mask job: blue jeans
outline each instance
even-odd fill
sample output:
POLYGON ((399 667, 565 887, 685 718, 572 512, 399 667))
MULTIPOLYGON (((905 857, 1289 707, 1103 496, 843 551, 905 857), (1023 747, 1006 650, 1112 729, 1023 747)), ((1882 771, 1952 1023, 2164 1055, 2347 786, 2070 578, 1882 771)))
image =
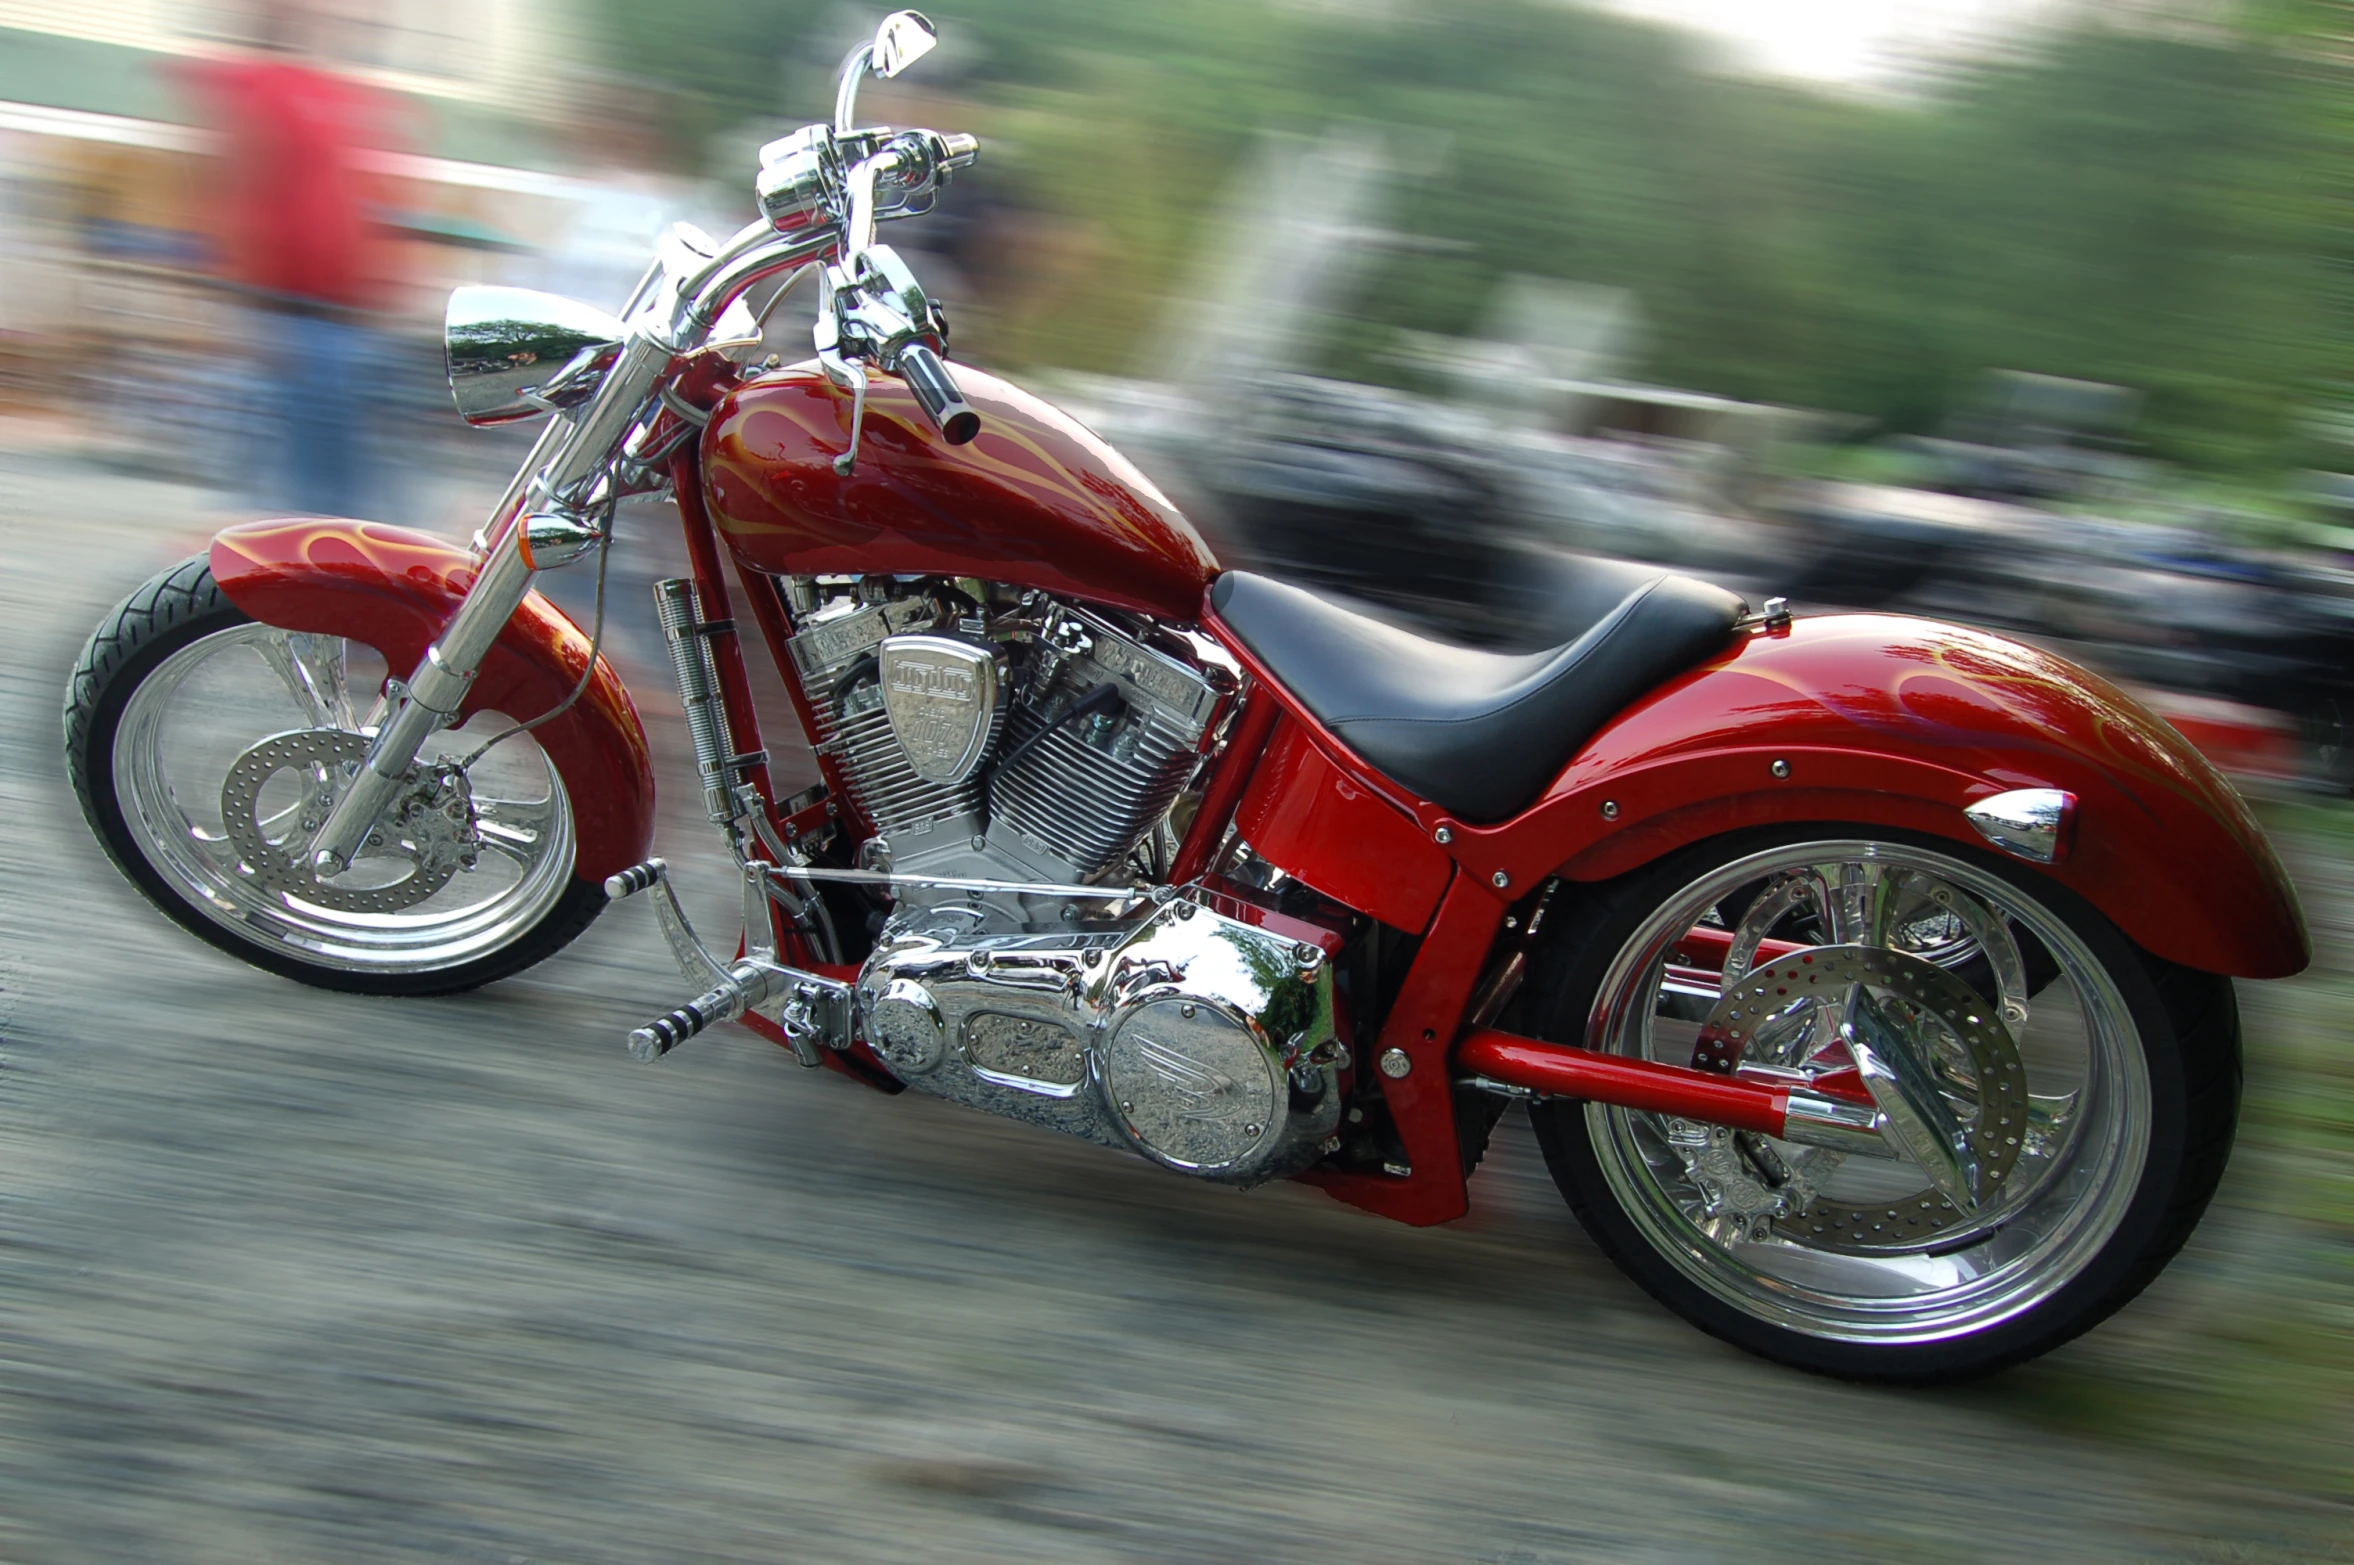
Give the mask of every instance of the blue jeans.
POLYGON ((367 518, 379 498, 369 457, 368 425, 378 358, 372 329, 354 322, 274 308, 252 312, 262 333, 266 444, 261 476, 271 501, 303 514, 367 518))

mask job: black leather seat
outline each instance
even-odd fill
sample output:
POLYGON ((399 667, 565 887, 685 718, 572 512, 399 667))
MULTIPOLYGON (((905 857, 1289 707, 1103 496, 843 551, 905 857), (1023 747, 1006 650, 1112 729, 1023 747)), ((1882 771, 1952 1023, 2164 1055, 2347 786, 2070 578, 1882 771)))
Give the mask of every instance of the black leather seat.
POLYGON ((1468 821, 1490 824, 1528 807, 1590 736, 1633 699, 1723 647, 1746 605, 1730 592, 1681 575, 1609 561, 1577 560, 1565 568, 1548 623, 1563 644, 1518 655, 1477 650, 1418 635, 1321 595, 1245 571, 1225 572, 1210 594, 1218 615, 1309 710, 1387 777, 1468 821))

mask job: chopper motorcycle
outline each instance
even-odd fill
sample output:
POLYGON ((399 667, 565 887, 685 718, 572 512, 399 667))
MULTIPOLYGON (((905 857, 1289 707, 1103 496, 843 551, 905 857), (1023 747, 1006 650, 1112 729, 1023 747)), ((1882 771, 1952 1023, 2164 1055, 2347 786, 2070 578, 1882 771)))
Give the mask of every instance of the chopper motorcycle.
POLYGON ((450 993, 509 975, 561 949, 612 899, 649 901, 694 997, 629 1036, 649 1060, 728 1020, 879 1091, 919 1090, 1139 1154, 1181 1175, 1245 1186, 1288 1177, 1410 1225, 1453 1220, 1499 1115, 1525 1103, 1555 1180, 1604 1250, 1656 1297, 1711 1333, 1788 1364, 1859 1379, 1930 1381, 1980 1374, 2050 1349, 2124 1305, 2181 1246, 2221 1176, 2239 1100, 2236 979, 2293 974, 2311 954, 2295 893, 2242 800, 2178 735, 2101 679, 2032 648, 1948 624, 1870 614, 1803 617, 1655 569, 1592 562, 1563 573, 1544 647, 1510 654, 1439 642, 1217 559, 1150 481, 1078 423, 999 377, 945 363, 946 321, 876 226, 924 209, 979 149, 970 137, 857 125, 857 86, 916 61, 933 29, 902 11, 845 62, 834 115, 762 150, 756 219, 724 243, 674 229, 621 316, 519 289, 460 288, 447 323, 450 382, 469 421, 548 420, 473 548, 374 523, 311 519, 243 523, 131 596, 95 634, 69 683, 68 768, 94 830, 128 878, 191 933, 276 974, 384 996, 450 993), (691 928, 652 849, 653 768, 629 693, 584 632, 531 589, 538 571, 605 559, 619 499, 665 491, 676 500, 692 574, 655 585, 710 823, 741 877, 743 936, 716 949, 691 928), (749 630, 774 663, 823 778, 791 798, 773 789, 743 649, 749 630), (815 358, 738 363, 757 330, 748 292, 814 271, 815 358))

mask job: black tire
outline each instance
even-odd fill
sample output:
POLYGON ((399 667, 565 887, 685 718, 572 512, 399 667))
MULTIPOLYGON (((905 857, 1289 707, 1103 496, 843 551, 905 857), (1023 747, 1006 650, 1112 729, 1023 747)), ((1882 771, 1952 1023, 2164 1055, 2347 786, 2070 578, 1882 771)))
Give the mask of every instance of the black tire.
POLYGON ((607 902, 602 886, 573 877, 546 913, 506 944, 461 964, 426 971, 374 972, 317 964, 284 947, 258 944, 198 911, 156 869, 133 837, 115 788, 114 750, 120 722, 133 693, 167 658, 203 637, 254 622, 219 592, 204 556, 196 556, 147 582, 113 610, 89 639, 69 678, 63 724, 67 775, 86 819, 115 866, 156 906, 196 937, 261 969, 317 987, 363 994, 418 997, 465 992, 521 971, 560 951, 592 923, 607 902))
POLYGON ((1765 1321, 1708 1290, 1662 1256, 1606 1178, 1594 1134, 1595 1117, 1621 1112, 1558 1099, 1532 1105, 1531 1114, 1546 1161, 1563 1194, 1597 1244, 1652 1296, 1710 1334, 1768 1359, 1826 1375, 1863 1382, 1946 1383, 1982 1377, 2050 1351, 2099 1323, 2134 1298, 2183 1246, 2217 1188, 2232 1146, 2241 1088, 2240 1030, 2232 981, 2163 962, 2137 947, 2089 903, 2023 863, 1937 839, 1880 828, 1828 825, 1761 829, 1695 844, 1613 882, 1590 888, 1552 936, 1541 982, 1526 996, 1525 1026, 1549 1040, 1594 1045, 1588 1021, 1613 964, 1638 930, 1684 888, 1750 855, 1807 841, 1842 838, 1909 844, 1968 863, 2025 893, 2066 924, 2104 967, 2129 1009, 2149 1078, 2148 1146, 2123 1215, 2094 1254, 2047 1297, 1985 1328, 1934 1341, 1857 1343, 1765 1321))

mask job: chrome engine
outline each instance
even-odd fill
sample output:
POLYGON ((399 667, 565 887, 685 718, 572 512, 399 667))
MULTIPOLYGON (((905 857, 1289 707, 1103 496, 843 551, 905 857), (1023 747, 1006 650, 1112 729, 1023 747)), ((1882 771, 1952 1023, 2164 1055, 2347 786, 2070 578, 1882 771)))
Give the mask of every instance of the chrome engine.
POLYGON ((855 989, 861 1032, 878 1057, 907 1086, 1125 1148, 1195 1176, 1248 1184, 1296 1172, 1319 1157, 1340 1123, 1346 1050, 1334 1027, 1332 963, 1338 936, 1221 896, 1151 887, 1153 850, 1170 836, 1167 818, 1212 737, 1233 678, 1182 635, 1028 593, 991 611, 991 589, 970 582, 945 587, 866 578, 828 604, 805 604, 792 652, 825 749, 876 834, 861 851, 861 866, 891 874, 893 902, 855 989), (939 886, 937 880, 997 882, 997 889, 939 886), (1083 899, 1051 889, 1057 885, 1109 892, 1083 899))
MULTIPOLYGON (((873 584, 861 581, 863 597, 843 595, 806 616, 791 650, 818 722, 820 746, 837 759, 855 803, 877 829, 873 856, 901 875, 1057 883, 1126 883, 1131 852, 1162 822, 1195 768, 1231 677, 1155 626, 1115 624, 1109 616, 1030 595, 995 615, 945 601, 923 585, 873 584)), ((928 900, 921 885, 909 884, 901 900, 928 900)))

